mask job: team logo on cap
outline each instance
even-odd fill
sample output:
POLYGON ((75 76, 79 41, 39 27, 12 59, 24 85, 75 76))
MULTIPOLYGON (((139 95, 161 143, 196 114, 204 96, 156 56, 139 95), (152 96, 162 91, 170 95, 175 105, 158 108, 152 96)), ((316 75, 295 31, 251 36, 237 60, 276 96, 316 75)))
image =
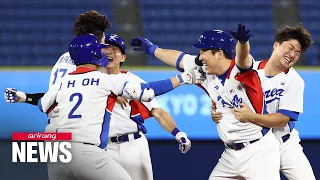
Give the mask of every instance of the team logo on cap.
POLYGON ((113 35, 115 34, 111 35, 110 36, 109 40, 113 40, 116 41, 118 37, 118 35, 113 35))

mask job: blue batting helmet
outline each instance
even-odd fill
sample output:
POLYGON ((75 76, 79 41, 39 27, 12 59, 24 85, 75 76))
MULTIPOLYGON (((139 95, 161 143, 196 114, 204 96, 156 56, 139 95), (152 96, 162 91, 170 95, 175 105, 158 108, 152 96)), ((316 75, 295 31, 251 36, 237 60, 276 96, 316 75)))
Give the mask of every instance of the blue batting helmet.
POLYGON ((119 36, 115 34, 111 34, 107 36, 106 35, 105 42, 107 44, 109 44, 117 46, 119 49, 120 47, 121 52, 124 54, 126 54, 126 46, 124 40, 119 36))
POLYGON ((108 63, 108 58, 102 53, 101 49, 105 47, 106 47, 106 45, 102 45, 99 43, 97 37, 92 34, 85 34, 80 36, 79 36, 72 40, 69 47, 69 52, 72 60, 74 61, 75 65, 88 64, 94 64, 102 67, 106 67, 108 63))
POLYGON ((226 33, 221 30, 208 30, 210 31, 206 31, 200 36, 199 41, 198 43, 192 46, 201 49, 217 49, 225 51, 227 55, 230 59, 234 58, 235 44, 235 43, 232 36, 227 33, 226 33))

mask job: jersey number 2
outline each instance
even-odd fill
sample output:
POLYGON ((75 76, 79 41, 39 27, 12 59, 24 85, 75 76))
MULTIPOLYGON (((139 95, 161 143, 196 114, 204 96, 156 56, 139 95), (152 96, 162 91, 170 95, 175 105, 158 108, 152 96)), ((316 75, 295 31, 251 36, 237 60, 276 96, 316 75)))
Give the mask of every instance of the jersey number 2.
POLYGON ((54 79, 52 85, 55 84, 55 83, 57 79, 58 74, 59 72, 62 73, 61 78, 64 77, 67 71, 67 69, 57 69, 54 74, 54 79))
POLYGON ((77 102, 68 115, 68 119, 80 118, 83 116, 81 115, 75 115, 73 114, 79 106, 81 103, 83 99, 83 97, 81 93, 75 93, 71 95, 69 101, 70 102, 72 102, 74 99, 74 97, 78 97, 78 101, 77 102))

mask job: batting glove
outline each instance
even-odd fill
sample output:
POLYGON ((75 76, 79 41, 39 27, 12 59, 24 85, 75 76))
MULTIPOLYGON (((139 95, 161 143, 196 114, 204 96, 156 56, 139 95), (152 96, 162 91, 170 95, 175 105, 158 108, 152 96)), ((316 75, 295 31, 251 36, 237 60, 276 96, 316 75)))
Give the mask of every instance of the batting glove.
POLYGON ((156 48, 158 48, 158 46, 153 44, 153 43, 148 40, 148 39, 140 37, 141 36, 138 36, 132 39, 130 44, 132 45, 130 46, 136 46, 138 47, 133 49, 133 50, 138 51, 142 51, 144 53, 154 56, 154 51, 155 53, 156 48))
POLYGON ((183 153, 185 153, 189 151, 191 147, 191 142, 188 138, 186 134, 187 133, 182 132, 178 132, 175 137, 179 144, 179 150, 183 153))
POLYGON ((25 102, 26 100, 26 95, 25 93, 21 91, 17 91, 16 89, 12 88, 6 88, 4 92, 4 97, 6 101, 6 102, 10 103, 21 102, 25 102))
POLYGON ((196 84, 201 83, 205 80, 206 76, 205 78, 205 73, 199 71, 199 69, 196 69, 192 70, 187 70, 185 71, 181 74, 177 75, 178 79, 179 79, 179 83, 180 85, 185 84, 196 84))
POLYGON ((251 34, 249 29, 246 30, 246 28, 244 24, 239 23, 237 31, 232 31, 234 30, 229 29, 229 34, 239 41, 239 42, 243 44, 247 42, 252 35, 253 37, 253 34, 251 34))

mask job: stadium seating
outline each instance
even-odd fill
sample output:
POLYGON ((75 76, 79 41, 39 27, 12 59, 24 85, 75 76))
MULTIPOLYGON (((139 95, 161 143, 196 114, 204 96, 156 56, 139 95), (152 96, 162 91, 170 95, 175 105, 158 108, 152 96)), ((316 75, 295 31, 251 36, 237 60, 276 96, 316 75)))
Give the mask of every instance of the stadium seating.
POLYGON ((307 53, 306 51, 305 58, 305 64, 308 65, 319 65, 320 51, 320 31, 319 24, 320 14, 319 7, 320 9, 320 4, 318 0, 311 0, 305 1, 301 0, 300 2, 299 0, 300 6, 300 13, 302 22, 304 26, 308 29, 312 36, 314 43, 313 45, 307 53))
MULTIPOLYGON (((198 50, 190 46, 198 40, 199 36, 203 31, 211 29, 219 29, 226 30, 230 28, 236 29, 239 22, 245 23, 252 31, 254 35, 251 40, 251 51, 256 60, 264 59, 268 58, 272 50, 274 28, 272 18, 271 0, 240 0, 217 0, 141 0, 141 18, 144 36, 148 38, 153 42, 161 47, 181 50, 193 54, 197 54, 198 50)), ((93 9, 107 16, 112 22, 114 21, 111 4, 110 0, 105 1, 99 0, 88 1, 74 0, 67 1, 63 0, 48 1, 38 0, 27 1, 21 0, 12 0, 3 2, 0 7, 0 19, 1 23, 0 34, 1 39, 0 44, 1 48, 0 55, 0 66, 52 66, 60 55, 67 50, 69 43, 73 36, 73 23, 76 18, 77 14, 93 9)), ((320 30, 318 26, 320 15, 318 0, 310 0, 306 1, 300 0, 300 8, 301 20, 306 28, 310 31, 315 42, 313 47, 305 54, 307 65, 319 65, 320 39, 320 30)), ((163 63, 149 56, 148 65, 164 65, 163 63)), ((114 33, 114 26, 110 26, 109 33, 114 33)))
MULTIPOLYGON (((239 21, 245 24, 252 30, 254 35, 251 40, 252 47, 251 51, 256 60, 259 60, 269 58, 272 48, 274 32, 272 17, 271 0, 242 0, 240 4, 238 0, 213 0, 155 0, 141 0, 141 16, 143 24, 144 35, 153 42, 161 47, 181 50, 195 55, 199 51, 190 45, 196 43, 201 33, 210 29, 217 29, 228 30, 228 28, 237 29, 239 21)), ((149 58, 148 65, 163 65, 163 63, 153 58, 149 58)))
MULTIPOLYGON (((1 38, 0 45, 1 49, 0 54, 0 66, 53 66, 61 54, 67 51, 70 42, 74 36, 73 33, 73 23, 79 13, 94 9, 98 11, 99 13, 104 14, 113 22, 111 5, 111 1, 101 1, 61 0, 50 1, 42 0, 34 0, 30 1, 18 0, 10 0, 0 5, 0 19, 1 23, 0 34, 1 38)), ((112 26, 108 32, 112 33, 114 31, 112 26)))

